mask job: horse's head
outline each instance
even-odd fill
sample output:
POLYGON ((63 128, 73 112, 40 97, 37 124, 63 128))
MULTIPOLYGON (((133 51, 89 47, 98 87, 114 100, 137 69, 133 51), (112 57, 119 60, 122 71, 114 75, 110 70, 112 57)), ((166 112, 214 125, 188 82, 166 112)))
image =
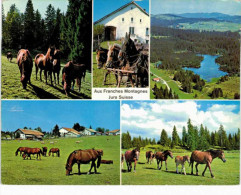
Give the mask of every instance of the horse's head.
POLYGON ((130 38, 130 34, 127 34, 127 32, 123 43, 121 48, 122 52, 123 52, 130 55, 131 54, 134 52, 137 52, 136 47, 133 40, 130 38))
POLYGON ((137 148, 132 150, 132 155, 134 159, 135 157, 137 161, 139 158, 140 152, 137 148))
POLYGON ((114 68, 115 65, 118 61, 119 63, 118 56, 120 50, 120 46, 116 45, 117 44, 112 45, 112 46, 108 44, 109 45, 109 49, 107 54, 107 58, 106 67, 109 68, 114 68))
POLYGON ((167 156, 168 154, 173 160, 173 155, 171 151, 169 149, 167 152, 167 156))
POLYGON ((101 156, 103 156, 103 150, 99 149, 95 151, 97 151, 97 157, 98 159, 97 164, 97 168, 99 168, 101 163, 101 156))
POLYGON ((72 171, 72 166, 67 163, 65 167, 66 169, 66 176, 70 175, 70 174, 72 171))
POLYGON ((30 70, 29 70, 32 65, 31 62, 32 64, 32 59, 29 51, 27 50, 21 50, 20 55, 19 53, 20 57, 18 59, 19 62, 18 62, 21 75, 20 81, 21 81, 23 88, 24 89, 26 89, 27 85, 27 82, 29 78, 27 77, 27 73, 28 75, 30 70))
POLYGON ((185 157, 184 155, 184 162, 187 161, 190 165, 190 158, 187 154, 185 157))
POLYGON ((103 67, 106 62, 106 57, 107 59, 106 52, 101 50, 102 49, 98 49, 96 50, 96 54, 97 68, 99 69, 103 67))
POLYGON ((225 164, 226 161, 224 153, 224 151, 220 150, 218 152, 218 158, 220 158, 225 164))
POLYGON ((55 48, 55 46, 54 45, 50 45, 47 52, 46 57, 48 59, 52 62, 54 58, 55 48))

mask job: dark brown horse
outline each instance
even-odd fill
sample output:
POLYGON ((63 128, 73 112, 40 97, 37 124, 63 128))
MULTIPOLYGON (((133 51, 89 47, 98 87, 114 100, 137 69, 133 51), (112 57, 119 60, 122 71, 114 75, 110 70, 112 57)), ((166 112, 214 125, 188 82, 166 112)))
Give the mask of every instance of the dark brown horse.
POLYGON ((50 46, 47 51, 46 55, 42 54, 37 54, 35 58, 36 77, 36 81, 37 79, 38 69, 40 69, 40 79, 42 82, 42 70, 44 70, 45 80, 46 78, 46 83, 47 85, 47 80, 49 75, 51 82, 52 85, 52 79, 53 63, 53 59, 55 48, 54 46, 50 46))
POLYGON ((17 56, 17 63, 20 71, 20 75, 21 79, 20 79, 24 90, 25 88, 26 90, 27 83, 28 81, 30 85, 31 83, 31 72, 32 74, 33 61, 31 55, 29 51, 25 49, 20 49, 17 56))
POLYGON ((138 149, 132 149, 134 150, 130 150, 125 152, 125 157, 124 155, 126 163, 127 164, 128 172, 131 172, 132 166, 132 162, 134 162, 134 172, 136 172, 136 164, 139 158, 140 152, 138 149))
POLYGON ((46 158, 47 152, 47 147, 42 147, 43 151, 43 156, 45 156, 46 158))
POLYGON ((9 61, 10 63, 12 60, 13 56, 11 52, 7 52, 7 58, 9 61))
POLYGON ((194 162, 197 162, 195 166, 196 168, 196 175, 198 175, 198 165, 201 164, 206 164, 206 166, 202 174, 203 177, 205 173, 205 172, 207 168, 208 167, 210 171, 212 179, 214 176, 211 169, 211 164, 214 159, 218 157, 219 158, 224 162, 226 162, 225 156, 223 151, 221 150, 209 150, 202 152, 197 150, 192 152, 190 161, 191 169, 191 173, 193 176, 193 166, 194 162))
POLYGON ((153 152, 151 151, 147 151, 146 153, 146 157, 147 163, 150 163, 151 164, 155 156, 153 152))
POLYGON ((62 71, 62 84, 64 85, 64 89, 67 96, 68 96, 70 92, 71 84, 73 82, 72 90, 74 89, 75 79, 76 79, 77 84, 79 88, 79 92, 80 92, 81 86, 81 81, 82 77, 84 81, 85 78, 86 72, 86 65, 84 64, 75 64, 71 61, 69 61, 64 67, 62 71))
POLYGON ((55 49, 53 57, 53 71, 55 86, 58 82, 59 85, 59 76, 61 67, 60 62, 60 51, 59 49, 55 49), (56 75, 57 73, 57 77, 56 75), (57 78, 57 82, 56 81, 57 78))
POLYGON ((27 157, 27 160, 29 157, 31 161, 31 154, 35 155, 36 154, 37 154, 37 158, 35 159, 38 159, 38 157, 41 161, 41 153, 43 156, 43 153, 41 149, 39 148, 26 148, 24 152, 24 153, 27 157))
POLYGON ((66 167, 66 175, 70 175, 71 171, 72 173, 72 168, 75 163, 79 164, 78 165, 78 172, 79 176, 81 174, 80 169, 80 164, 89 164, 91 161, 91 166, 89 171, 88 174, 90 174, 93 167, 94 167, 95 171, 95 173, 97 173, 95 161, 98 159, 97 164, 97 168, 99 168, 101 163, 101 156, 103 156, 103 150, 99 149, 98 150, 92 149, 89 149, 85 150, 76 150, 72 152, 69 156, 67 160, 66 167))
POLYGON ((60 157, 60 152, 59 148, 52 148, 49 150, 49 154, 48 152, 49 156, 50 156, 52 152, 52 156, 54 157, 54 153, 56 153, 56 156, 60 157))
POLYGON ((18 153, 19 151, 20 153, 20 157, 22 154, 22 152, 23 154, 28 147, 20 147, 16 150, 15 154, 17 157, 18 153))
POLYGON ((160 171, 162 167, 162 162, 165 161, 166 171, 168 171, 167 166, 167 159, 169 155, 172 159, 173 157, 173 155, 171 151, 170 150, 166 150, 163 152, 157 152, 155 153, 155 157, 157 161, 157 167, 160 171), (161 160, 161 166, 159 169, 159 164, 161 160))
POLYGON ((106 63, 107 59, 108 49, 106 49, 101 47, 96 50, 96 55, 97 67, 98 69, 103 68, 106 63))

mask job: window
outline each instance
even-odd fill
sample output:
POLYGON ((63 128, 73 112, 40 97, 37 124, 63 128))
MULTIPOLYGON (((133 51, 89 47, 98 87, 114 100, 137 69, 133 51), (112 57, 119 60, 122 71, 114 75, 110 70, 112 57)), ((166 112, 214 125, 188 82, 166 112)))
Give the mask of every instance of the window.
POLYGON ((131 7, 131 11, 133 8, 134 7, 131 7))
POLYGON ((142 19, 140 19, 140 24, 142 21, 142 19))
POLYGON ((146 28, 146 36, 149 36, 149 28, 146 28))
POLYGON ((129 32, 132 36, 134 33, 134 27, 129 27, 129 32))
POLYGON ((124 18, 122 18, 122 22, 124 22, 124 18))
POLYGON ((149 44, 149 40, 146 40, 146 44, 149 44))
POLYGON ((131 18, 131 22, 133 23, 133 18, 131 18))

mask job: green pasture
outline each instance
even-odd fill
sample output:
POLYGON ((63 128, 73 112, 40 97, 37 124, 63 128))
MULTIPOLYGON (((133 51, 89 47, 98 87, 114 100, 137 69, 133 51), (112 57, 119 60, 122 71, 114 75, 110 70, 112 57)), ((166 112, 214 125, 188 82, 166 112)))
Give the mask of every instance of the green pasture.
POLYGON ((14 140, 10 141, 2 141, 1 154, 1 180, 3 184, 26 185, 32 184, 37 185, 114 185, 120 185, 120 136, 89 136, 91 137, 69 138, 64 138, 45 140, 43 145, 40 141, 21 140, 23 141, 14 140), (67 176, 65 174, 66 172, 65 167, 67 159, 70 153, 78 149, 92 149, 90 148, 103 149, 103 155, 102 159, 107 160, 113 160, 113 164, 101 164, 97 170, 98 174, 94 174, 94 167, 92 170, 92 174, 86 175, 90 168, 90 164, 86 164, 79 166, 82 174, 78 176, 78 167, 76 163, 73 167, 73 175, 67 176), (36 160, 35 156, 30 160, 23 160, 23 158, 19 156, 15 156, 15 152, 18 147, 25 147, 38 147, 40 148, 45 146, 49 149, 52 148, 60 148, 60 157, 55 157, 49 156, 45 157, 41 156, 41 160, 36 160), (55 143, 53 145, 49 142, 55 143), (78 143, 75 141, 81 141, 78 143))
MULTIPOLYGON (((233 77, 229 77, 229 80, 221 83, 217 84, 218 78, 214 78, 211 82, 206 82, 205 86, 201 92, 197 90, 192 89, 193 93, 187 93, 182 91, 179 86, 181 84, 177 82, 173 80, 172 81, 173 74, 172 72, 168 70, 164 70, 155 68, 153 63, 151 63, 151 73, 155 74, 155 75, 151 76, 151 80, 150 84, 151 88, 152 89, 156 83, 158 87, 163 86, 161 87, 166 86, 160 82, 155 83, 152 79, 156 77, 156 75, 160 77, 166 81, 169 86, 172 90, 174 92, 179 95, 179 99, 194 99, 195 94, 197 95, 196 99, 210 99, 212 98, 208 95, 213 91, 214 88, 221 88, 223 92, 223 98, 218 98, 221 99, 233 99, 235 93, 240 93, 239 87, 240 85, 240 77, 235 76, 233 77)), ((150 98, 153 99, 155 98, 153 93, 151 90, 150 98)))
MULTIPOLYGON (((147 164, 145 155, 146 151, 150 150, 154 151, 153 149, 147 148, 142 148, 140 154, 140 158, 138 161, 135 174, 132 167, 132 172, 127 172, 127 167, 125 161, 123 166, 122 175, 122 185, 238 185, 240 180, 240 151, 225 151, 225 157, 227 161, 224 163, 218 158, 214 159, 211 165, 212 171, 215 177, 216 178, 211 178, 211 176, 208 167, 203 178, 201 175, 206 165, 199 165, 198 168, 199 172, 199 176, 191 175, 191 168, 186 161, 185 167, 187 175, 181 174, 177 174, 176 171, 175 156, 191 155, 191 152, 186 151, 180 152, 177 151, 173 152, 173 160, 169 156, 167 162, 168 171, 166 171, 164 162, 161 170, 157 170, 157 163, 155 159, 153 160, 152 164, 147 164)), ((195 165, 194 163, 194 174, 196 174, 195 165)), ((181 169, 181 165, 179 165, 179 173, 181 169)), ((134 167, 134 162, 131 166, 134 167)), ((125 149, 121 152, 124 153, 125 149)))
MULTIPOLYGON (((20 72, 17 64, 16 63, 16 58, 13 58, 12 63, 8 61, 5 55, 2 55, 1 60, 2 60, 1 69, 2 73, 1 86, 2 86, 1 90, 3 99, 68 99, 66 98, 73 99, 91 99, 91 73, 87 71, 86 74, 85 81, 82 81, 80 94, 78 88, 76 84, 73 92, 72 90, 69 97, 66 96, 61 83, 62 79, 62 69, 60 72, 60 84, 55 85, 51 86, 49 79, 47 85, 45 82, 45 78, 42 70, 42 81, 40 81, 39 71, 36 81, 36 72, 34 64, 31 79, 31 85, 28 84, 26 90, 23 89, 20 80, 20 72)), ((62 63, 61 66, 63 67, 65 64, 62 63)))

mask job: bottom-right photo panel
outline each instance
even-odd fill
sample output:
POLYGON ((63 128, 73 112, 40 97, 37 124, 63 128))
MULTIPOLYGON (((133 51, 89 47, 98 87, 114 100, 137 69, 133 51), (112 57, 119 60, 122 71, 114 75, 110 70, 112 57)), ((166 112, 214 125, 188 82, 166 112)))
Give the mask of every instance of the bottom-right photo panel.
POLYGON ((122 132, 121 141, 121 181, 122 185, 238 185, 240 180, 240 101, 189 101, 122 101, 121 108, 121 128, 122 132))

